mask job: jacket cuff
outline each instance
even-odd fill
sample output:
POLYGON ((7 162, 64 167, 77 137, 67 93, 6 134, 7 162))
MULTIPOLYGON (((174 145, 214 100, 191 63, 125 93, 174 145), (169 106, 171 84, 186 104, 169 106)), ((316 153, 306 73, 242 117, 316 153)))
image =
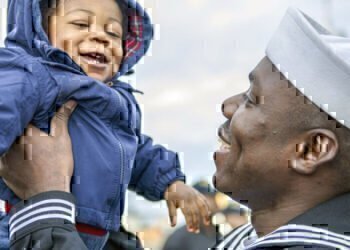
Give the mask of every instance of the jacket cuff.
POLYGON ((157 195, 156 195, 159 201, 160 200, 164 199, 164 194, 166 190, 173 182, 178 181, 183 181, 185 184, 186 180, 185 175, 184 175, 180 169, 181 168, 173 168, 172 170, 164 174, 159 175, 158 179, 156 182, 155 190, 157 195))
POLYGON ((73 195, 69 193, 57 191, 50 191, 34 196, 27 200, 20 202, 12 208, 10 212, 9 229, 10 237, 11 241, 28 233, 40 229, 55 226, 62 226, 75 224, 76 209, 75 208, 75 199, 73 195))

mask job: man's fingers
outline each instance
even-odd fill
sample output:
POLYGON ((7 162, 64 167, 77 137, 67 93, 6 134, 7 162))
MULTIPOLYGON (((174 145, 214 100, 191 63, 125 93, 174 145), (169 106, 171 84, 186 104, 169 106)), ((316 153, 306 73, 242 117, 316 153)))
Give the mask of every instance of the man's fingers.
POLYGON ((176 226, 177 220, 177 209, 174 203, 170 201, 168 202, 167 203, 168 209, 170 221, 172 227, 176 226))
POLYGON ((53 136, 57 136, 63 134, 68 134, 68 121, 71 115, 74 111, 77 105, 78 104, 74 101, 70 100, 61 107, 55 115, 52 120, 51 125, 51 135, 53 136))
POLYGON ((0 176, 2 177, 6 176, 7 172, 6 173, 8 166, 6 161, 6 157, 4 156, 0 158, 0 176))
POLYGON ((28 137, 30 137, 35 136, 33 137, 42 136, 49 136, 44 132, 42 131, 38 128, 31 124, 30 123, 27 127, 23 136, 28 137))

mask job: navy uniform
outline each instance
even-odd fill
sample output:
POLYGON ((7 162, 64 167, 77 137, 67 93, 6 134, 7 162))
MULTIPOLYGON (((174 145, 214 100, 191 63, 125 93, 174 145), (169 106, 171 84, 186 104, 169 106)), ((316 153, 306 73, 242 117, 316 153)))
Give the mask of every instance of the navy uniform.
POLYGON ((87 249, 87 248, 81 239, 75 227, 75 199, 72 194, 63 192, 54 191, 40 194, 18 204, 10 210, 10 221, 9 225, 10 229, 10 249, 71 249, 78 250, 87 249))
POLYGON ((252 225, 248 224, 242 226, 234 230, 230 233, 219 243, 213 249, 257 250, 260 249, 289 249, 298 250, 311 249, 315 250, 328 249, 350 249, 350 192, 320 204, 301 215, 293 219, 284 226, 261 238, 257 238, 256 234, 252 225))
MULTIPOLYGON (((278 249, 291 249, 295 250, 310 249, 316 250, 327 249, 350 249, 350 192, 323 203, 290 221, 287 225, 281 227, 270 234, 260 238, 256 238, 256 234, 251 224, 246 224, 235 229, 230 233, 212 249, 235 249, 239 250, 278 249)), ((73 249, 78 250, 83 249, 87 249, 76 230, 75 225, 75 203, 74 198, 71 194, 63 192, 46 192, 31 198, 27 201, 16 205, 11 211, 10 223, 11 249, 26 249, 30 248, 51 249, 73 249)))

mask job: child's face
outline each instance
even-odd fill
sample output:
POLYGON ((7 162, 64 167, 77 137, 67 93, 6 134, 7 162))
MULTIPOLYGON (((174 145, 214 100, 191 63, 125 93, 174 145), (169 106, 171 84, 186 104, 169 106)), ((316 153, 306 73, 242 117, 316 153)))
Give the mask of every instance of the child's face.
POLYGON ((122 14, 120 9, 115 0, 100 0, 96 1, 86 0, 62 0, 54 15, 50 17, 49 26, 49 39, 52 45, 64 51, 92 78, 105 82, 109 80, 119 69, 123 57, 122 38, 123 33, 122 26, 122 14))

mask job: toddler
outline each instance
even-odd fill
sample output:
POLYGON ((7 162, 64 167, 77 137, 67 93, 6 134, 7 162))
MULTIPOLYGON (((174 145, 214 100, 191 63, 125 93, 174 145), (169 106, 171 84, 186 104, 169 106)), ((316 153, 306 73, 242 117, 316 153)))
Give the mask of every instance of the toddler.
MULTIPOLYGON (((69 122, 69 128, 72 144, 75 168, 71 188, 77 199, 77 227, 89 249, 101 249, 106 242, 109 231, 118 231, 124 206, 126 188, 133 190, 150 200, 156 201, 166 198, 173 225, 176 221, 176 208, 181 206, 190 230, 196 231, 200 215, 208 220, 208 208, 202 196, 183 183, 185 177, 181 171, 177 155, 161 146, 153 145, 151 138, 141 133, 141 112, 133 94, 139 92, 131 86, 118 80, 130 70, 146 52, 152 39, 152 27, 149 17, 139 4, 133 0, 40 0, 8 0, 8 32, 5 43, 6 48, 0 49, 0 156, 3 156, 30 122, 44 131, 49 132, 51 119, 56 109, 69 100, 74 100, 79 104, 69 122)), ((0 198, 12 205, 18 202, 18 198, 0 179, 0 198)), ((4 231, 0 233, 0 248, 7 248, 4 231)), ((2 224, 8 223, 8 215, 2 215, 2 224)))

